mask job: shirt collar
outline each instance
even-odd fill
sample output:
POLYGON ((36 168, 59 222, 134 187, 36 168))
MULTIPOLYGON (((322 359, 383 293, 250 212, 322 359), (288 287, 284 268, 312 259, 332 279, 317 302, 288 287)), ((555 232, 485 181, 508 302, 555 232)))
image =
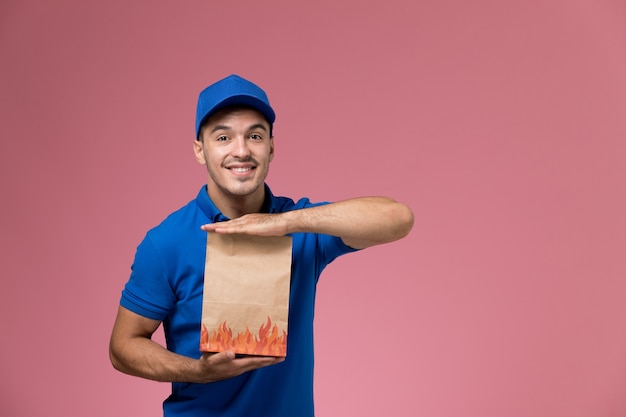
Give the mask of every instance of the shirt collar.
MULTIPOLYGON (((206 185, 200 189, 196 200, 198 205, 205 215, 214 223, 228 220, 230 219, 226 216, 218 209, 210 198, 208 194, 206 185)), ((263 213, 274 213, 278 212, 277 201, 273 195, 268 185, 264 183, 265 193, 265 199, 261 211, 263 213)))

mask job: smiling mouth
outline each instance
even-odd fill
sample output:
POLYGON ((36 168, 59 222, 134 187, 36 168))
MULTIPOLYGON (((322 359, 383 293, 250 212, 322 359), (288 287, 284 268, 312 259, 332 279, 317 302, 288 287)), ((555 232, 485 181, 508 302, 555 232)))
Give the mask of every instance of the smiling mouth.
POLYGON ((237 174, 244 174, 249 172, 253 170, 256 167, 233 167, 228 169, 237 174))

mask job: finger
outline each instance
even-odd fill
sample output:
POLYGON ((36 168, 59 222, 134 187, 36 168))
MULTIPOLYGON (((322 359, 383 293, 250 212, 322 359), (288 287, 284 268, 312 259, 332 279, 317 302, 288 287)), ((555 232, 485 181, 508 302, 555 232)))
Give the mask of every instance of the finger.
POLYGON ((247 225, 242 225, 233 224, 225 226, 219 225, 215 227, 212 231, 219 234, 255 234, 254 231, 255 229, 247 225))
POLYGON ((233 223, 229 222, 221 222, 203 225, 199 228, 204 231, 208 232, 210 231, 218 233, 239 233, 243 230, 242 226, 235 223, 233 223))
POLYGON ((222 364, 226 364, 232 362, 235 358, 235 353, 230 350, 225 351, 213 354, 204 354, 207 356, 207 360, 213 365, 211 366, 216 366, 222 364))
POLYGON ((270 357, 247 357, 243 358, 239 358, 234 361, 243 369, 248 370, 252 370, 276 364, 283 362, 286 358, 270 357))
POLYGON ((206 231, 213 231, 217 227, 217 223, 210 223, 212 224, 207 224, 200 226, 201 230, 206 231))

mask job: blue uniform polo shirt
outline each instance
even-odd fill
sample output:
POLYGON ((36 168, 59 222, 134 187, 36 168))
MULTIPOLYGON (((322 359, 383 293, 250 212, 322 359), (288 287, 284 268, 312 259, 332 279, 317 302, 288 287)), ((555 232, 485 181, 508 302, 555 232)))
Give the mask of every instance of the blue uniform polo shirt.
MULTIPOLYGON (((165 417, 234 416, 308 417, 314 415, 313 400, 313 325, 316 284, 323 269, 338 256, 355 250, 344 244, 340 238, 322 234, 296 233, 291 235, 293 239, 287 353, 286 360, 279 364, 249 372, 228 380, 206 384, 172 383, 172 393, 163 403, 165 417)), ((122 293, 120 304, 127 309, 147 318, 162 321, 168 350, 193 358, 200 358, 200 335, 204 271, 207 234, 199 228, 204 224, 228 220, 217 208, 209 198, 206 187, 202 187, 196 199, 170 215, 159 225, 149 231, 137 249, 130 277, 122 293)), ((286 197, 275 197, 265 184, 266 195, 263 212, 278 213, 321 205, 327 203, 312 203, 305 197, 296 202, 286 197)))

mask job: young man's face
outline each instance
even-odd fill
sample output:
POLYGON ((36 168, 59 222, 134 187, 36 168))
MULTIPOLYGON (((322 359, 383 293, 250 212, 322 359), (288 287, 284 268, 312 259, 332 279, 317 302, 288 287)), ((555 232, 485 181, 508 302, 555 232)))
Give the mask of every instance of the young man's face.
POLYGON ((258 112, 252 109, 242 108, 230 108, 221 110, 211 116, 200 132, 200 140, 194 142, 194 149, 197 161, 207 166, 208 174, 208 188, 209 194, 216 204, 231 199, 238 201, 248 198, 263 201, 264 195, 264 181, 267 176, 270 162, 273 158, 274 152, 273 140, 270 136, 270 126, 266 119, 258 112))

